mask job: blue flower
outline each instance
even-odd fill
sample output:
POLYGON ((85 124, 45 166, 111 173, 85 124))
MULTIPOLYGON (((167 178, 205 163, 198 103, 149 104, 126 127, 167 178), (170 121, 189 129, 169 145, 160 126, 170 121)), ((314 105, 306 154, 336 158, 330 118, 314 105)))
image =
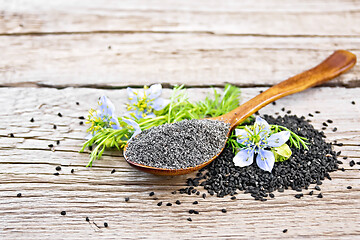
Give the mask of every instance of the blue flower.
POLYGON ((290 132, 284 131, 272 134, 269 124, 263 119, 257 116, 253 128, 246 127, 245 129, 235 129, 235 132, 238 138, 237 142, 244 146, 235 156, 233 160, 236 166, 242 167, 252 165, 255 154, 257 154, 256 159, 257 165, 262 169, 266 171, 271 172, 275 162, 275 157, 273 153, 269 150, 265 150, 266 148, 279 147, 286 143, 290 136, 290 132))
POLYGON ((128 115, 132 117, 138 118, 150 118, 155 117, 154 110, 157 111, 162 109, 170 102, 160 97, 162 92, 162 88, 161 84, 154 84, 149 88, 145 86, 144 90, 136 91, 129 87, 127 88, 128 98, 130 102, 128 105, 128 115))
POLYGON ((96 111, 95 116, 99 118, 105 123, 105 127, 110 127, 114 129, 120 129, 120 125, 117 117, 115 114, 115 108, 112 102, 106 96, 102 96, 99 100, 98 102, 99 106, 99 110, 96 111))
POLYGON ((141 133, 141 130, 139 124, 134 121, 135 120, 124 118, 121 119, 125 122, 125 123, 129 125, 130 130, 134 130, 134 132, 130 139, 128 140, 130 140, 134 137, 140 133, 141 133))

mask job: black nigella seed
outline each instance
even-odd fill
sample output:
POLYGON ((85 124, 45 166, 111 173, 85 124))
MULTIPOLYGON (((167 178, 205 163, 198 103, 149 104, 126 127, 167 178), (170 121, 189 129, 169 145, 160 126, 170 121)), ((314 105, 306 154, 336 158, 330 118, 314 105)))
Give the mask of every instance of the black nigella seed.
POLYGON ((315 186, 315 190, 320 191, 321 191, 321 188, 319 186, 315 186))
POLYGON ((360 161, 355 163, 358 165, 360 165, 360 161))
POLYGON ((194 214, 199 214, 199 211, 194 210, 194 214))
POLYGON ((84 124, 82 120, 81 122, 80 120, 79 125, 83 125, 84 124))
POLYGON ((57 172, 52 175, 59 176, 60 175, 59 172, 57 172))
POLYGON ((14 135, 15 134, 11 133, 10 132, 9 137, 14 137, 14 135))
POLYGON ((323 130, 324 130, 328 129, 325 127, 320 128, 323 130))
POLYGON ((276 104, 275 100, 274 102, 272 102, 273 105, 277 105, 276 104))
POLYGON ((285 111, 285 110, 284 106, 282 109, 281 107, 281 111, 285 111))
POLYGON ((287 229, 285 229, 284 228, 283 233, 285 233, 289 230, 287 229))
POLYGON ((347 189, 352 189, 352 186, 347 186, 347 189))
POLYGON ((221 211, 222 213, 226 213, 228 211, 226 209, 222 209, 221 211))
POLYGON ((60 144, 60 140, 57 140, 56 143, 58 146, 60 144))
POLYGON ((172 203, 167 203, 166 206, 172 206, 172 203))
POLYGON ((53 125, 53 129, 57 129, 57 126, 55 125, 53 125))
POLYGON ((198 201, 194 201, 193 204, 198 204, 198 201))
POLYGON ((172 191, 174 192, 171 192, 171 194, 176 194, 176 191, 172 191))
POLYGON ((86 118, 84 116, 80 116, 79 118, 80 120, 84 120, 86 118))
POLYGON ((71 169, 71 173, 74 173, 74 169, 71 169))
POLYGON ((322 193, 319 193, 317 197, 319 198, 323 198, 323 197, 322 193))
POLYGON ((106 222, 104 222, 104 227, 107 228, 108 227, 108 223, 106 222))
POLYGON ((186 219, 191 222, 193 220, 190 218, 190 217, 186 219))
POLYGON ((345 160, 349 157, 346 156, 344 156, 343 159, 345 160))
POLYGON ((310 113, 309 112, 308 116, 313 117, 314 117, 314 115, 310 113))
POLYGON ((89 147, 88 145, 88 148, 91 152, 93 148, 91 144, 89 147))
POLYGON ((61 213, 60 214, 64 216, 65 214, 66 216, 66 211, 61 211, 61 213))
POLYGON ((309 194, 311 197, 313 195, 313 191, 310 191, 309 194))
POLYGON ((351 104, 355 105, 355 101, 352 101, 351 104))
POLYGON ((269 195, 272 199, 273 198, 276 196, 272 193, 269 193, 269 195))
POLYGON ((289 110, 288 109, 287 114, 290 114, 291 112, 291 110, 289 110))
POLYGON ((284 188, 280 188, 279 187, 278 192, 284 192, 284 188))
POLYGON ((34 118, 32 118, 31 117, 30 122, 34 122, 34 118))
POLYGON ((316 114, 320 114, 320 111, 315 111, 316 114))
POLYGON ((51 148, 55 146, 53 144, 49 144, 49 145, 47 146, 51 148))
POLYGON ((178 205, 180 205, 182 203, 178 200, 177 199, 175 203, 178 205))
POLYGON ((344 172, 346 170, 344 168, 340 168, 340 170, 344 172))
POLYGON ((76 105, 79 105, 79 102, 76 102, 76 105))
POLYGON ((114 169, 112 169, 111 174, 115 173, 117 171, 114 169))
POLYGON ((322 125, 327 127, 329 125, 325 122, 321 123, 324 124, 322 125))
POLYGON ((234 196, 230 198, 232 199, 230 200, 236 200, 236 197, 234 196))
POLYGON ((19 193, 18 192, 17 197, 21 197, 22 195, 23 194, 19 193))
POLYGON ((58 165, 55 169, 57 170, 55 171, 60 171, 61 169, 60 165, 59 167, 58 165))
POLYGON ((335 127, 331 130, 334 132, 338 131, 337 130, 337 127, 335 127))
POLYGON ((161 200, 160 202, 157 203, 157 206, 161 206, 162 204, 161 200))
POLYGON ((304 196, 303 195, 301 192, 301 194, 297 194, 296 193, 295 198, 299 199, 304 196))
POLYGON ((340 151, 336 153, 336 156, 339 156, 341 153, 341 151, 340 151))
POLYGON ((62 115, 59 111, 58 116, 61 117, 62 117, 62 115))
POLYGON ((129 202, 130 198, 129 197, 125 197, 125 202, 129 202))
POLYGON ((154 192, 150 192, 149 195, 149 196, 153 196, 155 193, 154 192))
POLYGON ((318 185, 322 185, 322 182, 319 180, 317 180, 316 184, 318 185))
POLYGON ((206 197, 206 193, 203 193, 202 196, 204 200, 206 197))
POLYGON ((327 123, 333 123, 333 120, 329 119, 328 118, 327 123))
POLYGON ((90 222, 90 221, 89 217, 87 217, 84 219, 88 222, 90 222))
POLYGON ((355 165, 355 161, 353 160, 352 159, 349 163, 350 167, 353 167, 355 165))
POLYGON ((154 197, 153 200, 158 200, 160 198, 154 197))
POLYGON ((191 208, 188 212, 190 213, 188 214, 193 214, 194 212, 193 208, 192 210, 191 208))

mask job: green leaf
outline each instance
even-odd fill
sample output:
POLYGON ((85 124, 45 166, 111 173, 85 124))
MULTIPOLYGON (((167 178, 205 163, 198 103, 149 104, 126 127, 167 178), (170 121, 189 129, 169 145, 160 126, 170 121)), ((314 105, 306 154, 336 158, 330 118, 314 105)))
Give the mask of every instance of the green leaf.
POLYGON ((279 147, 274 148, 272 149, 275 157, 275 161, 277 162, 281 162, 287 160, 292 154, 292 152, 290 148, 287 144, 284 144, 279 147))

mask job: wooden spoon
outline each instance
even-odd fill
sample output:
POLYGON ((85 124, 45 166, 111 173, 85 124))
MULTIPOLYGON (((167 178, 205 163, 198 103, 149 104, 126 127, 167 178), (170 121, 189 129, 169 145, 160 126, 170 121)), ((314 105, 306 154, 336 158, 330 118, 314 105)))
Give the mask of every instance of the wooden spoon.
MULTIPOLYGON (((278 99, 294 93, 299 92, 311 87, 321 84, 334 78, 345 72, 354 66, 356 62, 356 56, 350 52, 343 50, 337 50, 320 64, 313 68, 288 79, 272 87, 233 110, 228 113, 218 117, 210 118, 211 119, 225 122, 231 124, 227 136, 229 136, 236 126, 237 126, 258 110, 270 103, 278 99)), ((213 157, 207 161, 197 166, 183 169, 169 169, 152 167, 132 162, 126 155, 126 149, 128 145, 125 146, 124 151, 124 156, 127 162, 132 166, 140 170, 157 175, 180 175, 189 173, 200 169, 211 163, 222 151, 226 145, 213 157)))

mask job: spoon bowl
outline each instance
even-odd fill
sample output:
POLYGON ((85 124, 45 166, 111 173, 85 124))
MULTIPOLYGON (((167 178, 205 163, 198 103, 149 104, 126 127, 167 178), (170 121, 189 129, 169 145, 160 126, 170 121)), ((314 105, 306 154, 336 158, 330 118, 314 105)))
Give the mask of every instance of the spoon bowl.
MULTIPOLYGON (((315 67, 292 77, 272 87, 231 111, 223 115, 208 119, 220 121, 230 124, 229 130, 226 137, 228 137, 235 128, 250 116, 261 108, 278 99, 294 93, 300 92, 308 88, 321 84, 334 78, 347 71, 355 65, 356 61, 356 56, 350 52, 343 50, 337 50, 325 60, 315 67)), ((132 142, 130 140, 124 148, 124 157, 130 165, 142 171, 158 175, 163 175, 170 176, 187 174, 200 169, 208 165, 221 154, 226 145, 226 140, 222 149, 214 156, 208 160, 200 164, 193 167, 177 169, 158 168, 145 165, 134 162, 126 156, 127 145, 132 142)))

